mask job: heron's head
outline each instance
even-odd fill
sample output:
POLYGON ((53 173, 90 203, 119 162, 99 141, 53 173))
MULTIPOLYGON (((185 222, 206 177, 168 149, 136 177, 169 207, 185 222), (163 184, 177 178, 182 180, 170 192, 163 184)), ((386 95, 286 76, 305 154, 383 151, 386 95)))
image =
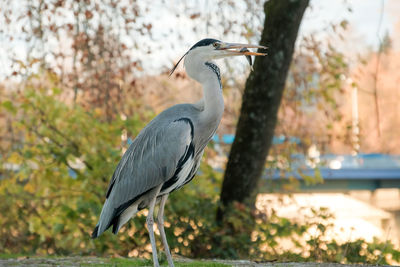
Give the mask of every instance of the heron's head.
MULTIPOLYGON (((211 60, 234 56, 246 56, 250 64, 252 64, 251 56, 265 56, 266 53, 253 52, 248 49, 251 48, 257 48, 266 49, 266 47, 258 45, 250 44, 228 43, 220 41, 215 39, 208 38, 202 40, 198 42, 194 45, 187 51, 173 68, 170 73, 170 76, 179 64, 182 59, 186 56, 187 59, 191 59, 190 61, 194 60, 198 62, 206 62, 211 60)), ((186 59, 185 62, 186 65, 186 59)))

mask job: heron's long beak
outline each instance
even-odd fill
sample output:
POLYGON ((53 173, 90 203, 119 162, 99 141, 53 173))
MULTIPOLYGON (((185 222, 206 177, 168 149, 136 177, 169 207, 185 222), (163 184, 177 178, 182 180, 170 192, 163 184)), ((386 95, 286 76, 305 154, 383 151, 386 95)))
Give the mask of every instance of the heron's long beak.
POLYGON ((229 43, 222 43, 220 46, 215 49, 218 50, 225 52, 221 55, 221 57, 230 56, 243 56, 241 55, 248 56, 253 56, 251 55, 258 56, 265 56, 266 54, 267 53, 255 52, 249 51, 248 48, 254 48, 267 49, 267 47, 259 45, 249 44, 229 43))

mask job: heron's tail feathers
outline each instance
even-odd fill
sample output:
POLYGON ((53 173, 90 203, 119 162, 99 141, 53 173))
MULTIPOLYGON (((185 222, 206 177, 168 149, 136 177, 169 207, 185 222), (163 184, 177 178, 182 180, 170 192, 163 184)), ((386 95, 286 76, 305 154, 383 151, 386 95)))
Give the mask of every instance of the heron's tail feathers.
POLYGON ((122 213, 117 216, 113 218, 113 221, 112 226, 113 224, 112 232, 115 234, 117 234, 121 227, 130 219, 135 216, 138 211, 138 203, 134 203, 123 211, 122 213))
POLYGON ((112 226, 112 233, 117 234, 121 227, 131 218, 135 216, 138 211, 138 205, 139 204, 135 203, 134 204, 125 209, 122 213, 118 215, 114 215, 114 216, 107 225, 105 228, 101 223, 101 219, 100 221, 96 226, 93 231, 91 237, 94 239, 101 235, 102 233, 112 226))
MULTIPOLYGON (((94 239, 98 237, 109 228, 114 225, 116 224, 116 222, 112 222, 104 229, 103 229, 104 227, 100 225, 100 222, 99 222, 94 229, 92 233, 91 238, 94 239)), ((114 232, 114 229, 115 225, 113 228, 113 233, 116 234, 116 232, 114 232)))
POLYGON ((97 224, 92 233, 91 237, 94 239, 98 237, 112 225, 115 221, 113 217, 114 217, 114 212, 112 207, 110 207, 110 203, 109 199, 106 199, 101 212, 99 220, 97 224))
POLYGON ((114 224, 116 223, 114 222, 109 223, 107 227, 103 228, 105 227, 102 225, 101 226, 101 222, 99 222, 94 229, 92 233, 91 238, 94 239, 98 237, 109 228, 114 224))
POLYGON ((93 231, 91 237, 93 239, 97 238, 99 235, 98 231, 99 227, 99 225, 96 225, 96 226, 93 231))

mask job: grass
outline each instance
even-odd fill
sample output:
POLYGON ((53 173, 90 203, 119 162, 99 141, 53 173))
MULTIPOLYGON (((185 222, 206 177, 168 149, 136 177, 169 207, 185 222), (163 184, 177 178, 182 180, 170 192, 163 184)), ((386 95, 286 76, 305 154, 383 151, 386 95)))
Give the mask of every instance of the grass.
MULTIPOLYGON (((111 263, 111 266, 125 267, 132 266, 152 266, 153 264, 152 260, 140 259, 135 259, 117 258, 113 258, 108 261, 111 263)), ((213 262, 214 261, 190 261, 180 262, 179 260, 175 260, 175 266, 178 267, 198 267, 202 266, 207 267, 224 267, 231 266, 226 264, 213 262)), ((167 261, 160 261, 160 264, 163 265, 167 266, 168 265, 167 261)), ((108 262, 103 265, 95 265, 98 266, 110 266, 108 262)), ((82 265, 85 266, 94 266, 92 265, 82 265)), ((107 261, 106 259, 103 260, 107 261)))
MULTIPOLYGON (((18 254, 0 254, 0 266, 6 264, 9 266, 15 266, 38 265, 47 264, 65 266, 65 265, 72 266, 83 266, 87 267, 94 266, 104 267, 113 266, 121 267, 140 266, 153 266, 152 260, 144 259, 116 258, 85 257, 78 256, 70 257, 48 256, 29 256, 18 254)), ((174 261, 176 267, 198 267, 202 266, 207 267, 226 267, 231 265, 210 261, 203 260, 191 261, 178 259, 174 261)), ((164 266, 168 265, 165 259, 159 262, 164 266)))
POLYGON ((0 253, 0 259, 15 259, 17 258, 26 256, 27 255, 19 254, 4 254, 0 253))
MULTIPOLYGON (((104 259, 105 263, 103 264, 82 264, 82 266, 116 266, 120 267, 137 266, 153 266, 153 264, 152 260, 138 259, 113 258, 108 261, 108 264, 106 259, 104 259)), ((226 264, 213 262, 211 261, 200 261, 180 262, 176 260, 175 261, 175 266, 178 267, 213 267, 223 267, 232 266, 226 264)), ((160 262, 161 265, 166 266, 168 265, 167 262, 160 262)))
POLYGON ((195 261, 191 262, 181 263, 177 262, 176 266, 185 267, 194 267, 198 266, 213 267, 222 267, 231 266, 231 265, 220 263, 208 261, 195 261))

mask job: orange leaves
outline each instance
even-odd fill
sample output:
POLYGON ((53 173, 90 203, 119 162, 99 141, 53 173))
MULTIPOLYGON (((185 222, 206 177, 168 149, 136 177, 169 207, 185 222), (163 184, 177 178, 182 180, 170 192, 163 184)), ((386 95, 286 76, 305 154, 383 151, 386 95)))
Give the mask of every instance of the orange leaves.
POLYGON ((57 0, 55 4, 55 7, 62 7, 63 6, 65 1, 63 0, 57 0))
POLYGON ((85 14, 86 19, 90 19, 93 18, 93 13, 91 11, 87 10, 86 9, 85 14))
POLYGON ((194 19, 199 18, 201 14, 199 13, 195 13, 191 15, 190 14, 190 19, 194 19))
POLYGON ((143 24, 143 27, 149 31, 152 29, 152 24, 150 23, 146 24, 143 24))

